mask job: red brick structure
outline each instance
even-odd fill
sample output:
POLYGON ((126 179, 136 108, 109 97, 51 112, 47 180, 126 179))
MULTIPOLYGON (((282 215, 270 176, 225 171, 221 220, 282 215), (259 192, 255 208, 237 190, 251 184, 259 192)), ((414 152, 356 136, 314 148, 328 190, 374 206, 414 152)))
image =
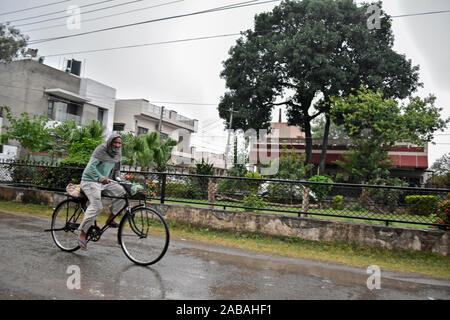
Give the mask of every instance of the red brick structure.
MULTIPOLYGON (((389 151, 389 155, 393 162, 394 167, 391 171, 392 177, 400 177, 407 178, 411 185, 422 185, 426 180, 426 172, 428 168, 428 152, 427 145, 421 147, 408 143, 399 143, 389 151)), ((286 125, 288 123, 272 123, 273 128, 279 130, 279 139, 274 138, 272 134, 268 136, 267 143, 259 143, 252 146, 250 153, 250 159, 256 162, 258 152, 266 152, 269 156, 274 152, 281 152, 284 145, 289 149, 293 148, 300 154, 305 152, 305 141, 304 134, 295 127, 286 125)), ((351 149, 351 140, 337 140, 329 139, 326 160, 326 169, 327 173, 332 174, 337 173, 340 169, 333 163, 337 160, 344 160, 342 154, 351 149)), ((322 139, 313 139, 312 160, 314 164, 318 165, 322 149, 322 139)))

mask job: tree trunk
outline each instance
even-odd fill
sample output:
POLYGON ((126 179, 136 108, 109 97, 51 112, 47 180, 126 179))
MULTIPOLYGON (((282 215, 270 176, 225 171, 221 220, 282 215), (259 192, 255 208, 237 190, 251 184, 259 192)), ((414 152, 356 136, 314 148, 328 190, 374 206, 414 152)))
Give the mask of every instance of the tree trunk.
POLYGON ((312 138, 310 121, 309 116, 306 121, 304 123, 305 138, 305 142, 306 164, 307 165, 311 163, 312 163, 312 138))
POLYGON ((322 144, 322 149, 320 158, 319 163, 319 174, 322 175, 325 173, 326 158, 328 141, 329 131, 331 122, 330 117, 328 113, 326 113, 325 116, 326 120, 325 124, 324 133, 322 144))

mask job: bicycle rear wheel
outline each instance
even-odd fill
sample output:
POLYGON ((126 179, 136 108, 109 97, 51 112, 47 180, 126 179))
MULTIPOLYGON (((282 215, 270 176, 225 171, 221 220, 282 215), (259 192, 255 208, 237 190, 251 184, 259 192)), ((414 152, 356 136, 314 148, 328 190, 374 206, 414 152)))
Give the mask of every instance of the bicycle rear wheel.
POLYGON ((143 207, 139 207, 134 209, 123 217, 119 226, 118 237, 119 242, 125 254, 130 260, 139 265, 150 265, 156 263, 163 257, 167 250, 169 243, 169 229, 163 217, 156 211, 150 208, 143 207))
POLYGON ((64 251, 72 252, 77 250, 80 248, 78 244, 78 235, 79 233, 78 228, 82 220, 84 212, 84 208, 81 201, 74 199, 69 199, 61 202, 56 208, 52 216, 51 229, 51 233, 54 241, 57 246, 64 251))

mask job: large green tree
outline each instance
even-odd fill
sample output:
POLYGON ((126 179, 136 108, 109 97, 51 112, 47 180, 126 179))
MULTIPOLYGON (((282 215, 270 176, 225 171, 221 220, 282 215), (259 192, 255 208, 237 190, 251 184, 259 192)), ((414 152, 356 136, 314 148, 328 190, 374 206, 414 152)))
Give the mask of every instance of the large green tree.
POLYGON ((445 154, 435 161, 430 168, 436 174, 440 176, 450 173, 450 152, 446 154, 445 154))
POLYGON ((439 116, 443 108, 435 107, 435 96, 429 96, 423 99, 419 97, 411 97, 407 103, 401 104, 390 98, 386 99, 381 91, 374 92, 363 87, 345 97, 332 98, 333 108, 331 115, 336 123, 344 126, 348 135, 352 140, 354 148, 349 154, 343 156, 345 160, 336 163, 358 180, 363 182, 388 174, 391 162, 387 153, 398 142, 410 142, 420 146, 433 140, 433 133, 445 128, 450 119, 443 119, 439 116))
POLYGON ((5 24, 0 23, 0 62, 6 62, 11 61, 18 58, 25 57, 27 54, 28 36, 24 35, 17 29, 12 26, 5 24))
POLYGON ((351 0, 305 0, 301 1, 284 1, 272 11, 255 16, 254 29, 243 32, 241 37, 229 51, 230 56, 224 63, 224 68, 221 75, 226 81, 227 91, 222 98, 218 108, 220 117, 228 121, 231 110, 238 111, 234 116, 232 125, 233 129, 265 128, 269 126, 274 106, 286 105, 289 124, 298 126, 305 132, 306 142, 306 164, 312 163, 311 121, 321 114, 325 114, 326 122, 321 159, 321 172, 324 168, 330 120, 329 114, 330 108, 329 99, 333 96, 346 96, 353 88, 357 88, 362 84, 373 89, 381 88, 387 97, 406 98, 418 85, 418 66, 412 66, 411 62, 392 50, 393 40, 390 17, 382 12, 380 28, 371 30, 367 27, 369 3, 359 6, 351 0))

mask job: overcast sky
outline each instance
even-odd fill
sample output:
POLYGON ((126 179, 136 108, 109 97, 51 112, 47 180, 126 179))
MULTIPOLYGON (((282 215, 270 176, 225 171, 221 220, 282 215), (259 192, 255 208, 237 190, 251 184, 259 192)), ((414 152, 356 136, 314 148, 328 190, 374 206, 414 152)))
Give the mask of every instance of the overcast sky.
MULTIPOLYGON (((30 47, 39 49, 39 55, 45 56, 45 64, 62 69, 64 59, 74 58, 83 62, 82 75, 117 89, 117 98, 144 98, 157 105, 163 105, 185 116, 199 120, 199 131, 193 141, 198 150, 206 150, 217 153, 225 151, 226 137, 223 121, 218 116, 217 105, 225 90, 224 80, 219 77, 222 67, 222 62, 227 59, 230 47, 234 45, 240 31, 252 28, 255 14, 273 9, 280 1, 203 14, 184 15, 223 6, 245 2, 245 0, 76 0, 69 1, 56 0, 0 0, 0 22, 10 21, 33 40, 38 40, 93 31, 110 27, 175 16, 181 17, 31 45, 30 47), (67 16, 66 9, 76 4, 82 12, 80 29, 68 29, 67 18, 43 22, 39 21, 67 16), (173 42, 131 48, 74 54, 81 51, 147 44, 159 42, 173 42), (57 2, 62 3, 4 15, 3 13, 49 4, 57 2), (172 41, 215 36, 209 39, 176 42, 172 41), (94 12, 89 11, 119 5, 128 4, 94 12), (52 15, 46 14, 60 11, 52 15)), ((395 37, 394 50, 405 55, 416 65, 420 65, 421 82, 425 85, 415 94, 424 97, 431 93, 437 96, 437 105, 444 108, 442 117, 450 117, 450 66, 449 51, 450 12, 444 13, 393 18, 393 30, 395 37)), ((383 0, 383 9, 392 16, 446 10, 450 10, 450 0, 383 0)), ((444 154, 450 151, 450 128, 443 132, 438 132, 435 137, 436 145, 429 145, 429 165, 444 154)), ((278 111, 273 111, 273 119, 278 120, 278 111)), ((268 0, 256 0, 252 3, 264 2, 268 0)), ((287 120, 283 113, 283 121, 287 120)))

